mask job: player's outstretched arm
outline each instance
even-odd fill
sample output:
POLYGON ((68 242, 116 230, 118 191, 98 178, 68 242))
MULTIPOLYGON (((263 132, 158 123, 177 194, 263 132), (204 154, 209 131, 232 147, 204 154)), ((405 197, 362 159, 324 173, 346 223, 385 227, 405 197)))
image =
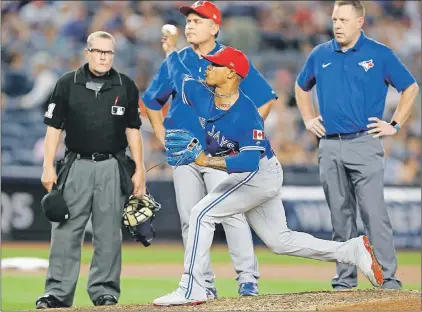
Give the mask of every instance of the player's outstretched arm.
POLYGON ((178 53, 175 51, 168 55, 166 60, 170 77, 175 86, 176 90, 179 94, 187 93, 189 95, 193 90, 186 81, 195 81, 192 76, 190 72, 183 63, 180 58, 178 53))
POLYGON ((184 103, 195 107, 196 102, 198 106, 202 101, 198 101, 194 99, 200 97, 201 93, 208 93, 206 87, 199 82, 194 79, 190 71, 184 64, 180 58, 176 48, 177 38, 177 33, 173 35, 169 34, 162 37, 162 45, 163 49, 167 56, 166 61, 167 64, 169 77, 175 87, 177 93, 181 95, 184 103))
POLYGON ((176 27, 173 33, 166 32, 163 25, 162 33, 163 31, 163 35, 161 39, 162 43, 162 47, 167 56, 166 61, 168 69, 168 72, 170 79, 174 84, 178 93, 182 95, 184 84, 184 79, 193 79, 192 75, 188 69, 183 63, 180 58, 177 52, 177 44, 178 32, 176 27))
POLYGON ((190 73, 181 60, 177 52, 173 52, 168 56, 166 60, 168 67, 169 74, 171 78, 176 89, 176 92, 180 94, 183 102, 188 105, 193 106, 196 111, 199 112, 209 111, 209 108, 206 104, 210 105, 214 102, 206 100, 211 97, 211 94, 207 88, 204 84, 194 79, 190 73))

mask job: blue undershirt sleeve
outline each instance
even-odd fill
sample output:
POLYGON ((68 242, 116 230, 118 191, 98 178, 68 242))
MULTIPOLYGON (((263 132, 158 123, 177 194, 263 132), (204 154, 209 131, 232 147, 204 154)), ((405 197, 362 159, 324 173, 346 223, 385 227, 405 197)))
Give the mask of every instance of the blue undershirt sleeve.
POLYGON ((227 173, 231 173, 252 172, 258 170, 261 153, 261 151, 257 150, 245 150, 235 155, 226 157, 225 160, 226 161, 227 173))

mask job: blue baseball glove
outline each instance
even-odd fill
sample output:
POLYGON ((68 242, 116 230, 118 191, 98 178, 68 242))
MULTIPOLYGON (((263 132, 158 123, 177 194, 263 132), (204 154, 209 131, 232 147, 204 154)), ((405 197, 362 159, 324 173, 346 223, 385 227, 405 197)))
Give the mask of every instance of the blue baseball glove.
POLYGON ((186 130, 166 130, 165 139, 165 144, 167 155, 169 165, 176 166, 189 164, 195 161, 196 159, 203 150, 201 145, 196 137, 194 137, 192 133, 186 130))

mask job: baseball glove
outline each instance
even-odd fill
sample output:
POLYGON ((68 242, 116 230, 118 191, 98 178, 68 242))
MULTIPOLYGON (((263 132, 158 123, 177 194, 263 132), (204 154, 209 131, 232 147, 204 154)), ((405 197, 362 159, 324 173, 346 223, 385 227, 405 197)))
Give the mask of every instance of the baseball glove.
POLYGON ((168 161, 169 164, 173 166, 185 165, 194 162, 199 155, 203 150, 202 146, 197 138, 193 136, 191 132, 184 130, 166 130, 165 140, 165 144, 168 161))
POLYGON ((145 194, 142 198, 138 198, 134 196, 130 196, 123 209, 122 222, 128 231, 135 240, 142 243, 146 247, 150 245, 152 240, 155 236, 155 230, 152 224, 152 222, 155 217, 155 213, 161 209, 161 205, 149 194, 145 194))

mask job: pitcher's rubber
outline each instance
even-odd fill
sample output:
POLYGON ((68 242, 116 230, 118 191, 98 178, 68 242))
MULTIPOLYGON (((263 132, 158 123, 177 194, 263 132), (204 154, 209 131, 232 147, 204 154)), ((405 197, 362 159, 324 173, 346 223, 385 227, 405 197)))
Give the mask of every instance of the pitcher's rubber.
POLYGON ((381 265, 378 262, 375 256, 373 251, 373 247, 371 245, 367 236, 363 236, 363 239, 364 245, 367 250, 370 254, 372 259, 372 263, 371 268, 374 274, 377 283, 380 287, 383 284, 384 280, 382 269, 381 265))

